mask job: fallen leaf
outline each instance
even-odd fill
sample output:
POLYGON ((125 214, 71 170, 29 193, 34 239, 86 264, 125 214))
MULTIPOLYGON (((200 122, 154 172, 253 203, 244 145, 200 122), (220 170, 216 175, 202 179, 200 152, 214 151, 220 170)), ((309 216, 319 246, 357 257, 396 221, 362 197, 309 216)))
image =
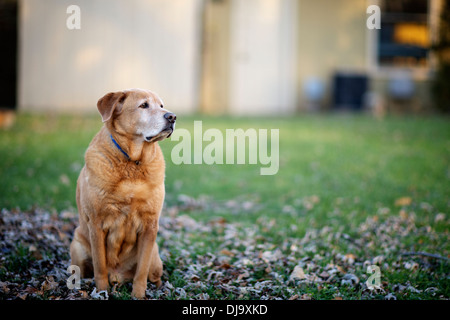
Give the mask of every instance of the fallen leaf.
POLYGON ((0 292, 2 292, 6 294, 9 293, 10 290, 9 289, 6 282, 0 282, 0 292))
POLYGON ((346 273, 341 281, 341 285, 349 285, 354 286, 359 283, 359 279, 356 275, 348 273, 347 274, 346 273))
POLYGON ((94 288, 90 295, 93 299, 108 300, 109 298, 109 296, 106 290, 104 290, 97 292, 97 288, 95 286, 94 288))
POLYGON ((38 292, 40 291, 36 288, 29 286, 23 291, 29 294, 33 294, 38 292))
POLYGON ((249 275, 248 271, 244 270, 244 272, 240 274, 239 273, 238 280, 238 281, 243 280, 241 279, 246 278, 250 277, 250 273, 249 275))
POLYGON ((223 249, 219 252, 222 254, 232 257, 234 256, 234 253, 226 249, 223 249))
POLYGON ((23 300, 27 300, 26 299, 28 295, 28 293, 25 293, 21 294, 17 294, 17 297, 23 300))
POLYGON ((41 285, 41 291, 47 291, 56 289, 59 286, 57 282, 54 281, 53 276, 49 276, 51 277, 46 277, 46 279, 41 285))
POLYGON ((231 265, 227 263, 223 263, 223 264, 218 267, 220 268, 227 269, 231 268, 231 265))
POLYGON ((433 296, 435 296, 438 291, 439 293, 439 289, 435 287, 430 287, 426 289, 425 288, 425 293, 428 293, 432 295, 433 296))
POLYGON ((411 261, 407 261, 409 262, 405 262, 404 265, 405 269, 411 270, 415 270, 419 268, 419 267, 418 263, 411 261))
POLYGON ((407 287, 407 290, 413 293, 421 293, 423 290, 416 289, 416 288, 410 285, 407 287))
POLYGON ((290 276, 289 280, 299 279, 302 280, 302 279, 306 279, 306 276, 303 270, 303 268, 297 265, 294 269, 290 276))
POLYGON ((343 260, 347 262, 347 263, 351 265, 355 262, 356 258, 356 256, 355 255, 350 253, 345 255, 343 260))
POLYGON ((66 233, 62 232, 58 229, 57 228, 58 235, 60 239, 61 240, 63 241, 68 237, 66 233))
POLYGON ((396 198, 395 205, 396 206, 409 206, 411 203, 412 202, 412 198, 410 197, 402 197, 397 199, 396 198))
POLYGON ((445 221, 446 215, 443 213, 438 213, 435 217, 434 222, 437 223, 443 221, 445 221))
POLYGON ((304 294, 302 294, 300 298, 300 300, 312 300, 312 295, 308 293, 304 294))
POLYGON ((195 274, 190 276, 190 280, 194 282, 200 281, 200 278, 196 275, 195 274))
POLYGON ((68 176, 64 174, 63 174, 58 178, 60 178, 60 182, 63 184, 68 186, 69 184, 70 186, 70 180, 68 176))
POLYGON ((404 210, 400 210, 399 213, 401 219, 406 220, 408 217, 408 215, 406 211, 404 210))
POLYGON ((383 298, 386 300, 397 300, 396 296, 394 294, 390 293, 388 294, 383 298))

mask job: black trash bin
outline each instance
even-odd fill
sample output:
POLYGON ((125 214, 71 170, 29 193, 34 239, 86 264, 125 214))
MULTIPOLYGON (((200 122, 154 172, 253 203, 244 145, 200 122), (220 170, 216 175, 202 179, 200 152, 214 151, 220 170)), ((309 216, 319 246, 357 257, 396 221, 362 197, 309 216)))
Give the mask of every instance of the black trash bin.
POLYGON ((364 104, 364 96, 368 88, 368 77, 364 74, 338 72, 334 75, 333 84, 333 100, 334 108, 338 110, 353 110, 357 111, 362 109, 364 104))

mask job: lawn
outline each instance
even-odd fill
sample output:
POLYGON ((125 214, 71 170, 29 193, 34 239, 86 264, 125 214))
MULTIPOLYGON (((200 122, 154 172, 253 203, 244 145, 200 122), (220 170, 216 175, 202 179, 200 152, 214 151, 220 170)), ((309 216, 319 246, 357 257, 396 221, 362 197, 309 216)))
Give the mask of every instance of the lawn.
MULTIPOLYGON (((175 165, 171 160, 171 151, 178 142, 167 140, 160 143, 166 158, 166 200, 158 239, 165 270, 162 289, 157 290, 148 285, 147 298, 170 299, 450 299, 449 237, 450 119, 437 117, 389 117, 380 121, 366 115, 329 114, 325 115, 302 115, 286 118, 247 118, 192 116, 178 116, 177 127, 193 132, 194 120, 202 120, 203 132, 210 128, 225 129, 279 129, 280 170, 274 175, 260 175, 261 164, 225 165, 187 164, 175 165), (371 276, 367 266, 379 266, 380 284, 369 289, 365 281, 371 276)), ((0 207, 2 211, 2 247, 0 266, 0 295, 7 299, 14 295, 24 298, 88 298, 94 286, 92 281, 84 280, 81 291, 75 292, 63 288, 66 279, 59 273, 42 273, 42 261, 52 261, 65 271, 69 263, 67 248, 76 221, 75 188, 85 149, 102 124, 99 116, 38 115, 20 114, 11 130, 0 131, 0 207), (23 227, 22 220, 36 234, 59 231, 51 241, 32 241, 13 232, 23 227), (25 274, 23 264, 40 271, 38 275, 25 274), (36 288, 25 295, 22 291, 29 287, 36 288), (32 277, 43 280, 33 285, 32 277)), ((110 295, 116 298, 129 298, 130 287, 126 285, 110 295)))

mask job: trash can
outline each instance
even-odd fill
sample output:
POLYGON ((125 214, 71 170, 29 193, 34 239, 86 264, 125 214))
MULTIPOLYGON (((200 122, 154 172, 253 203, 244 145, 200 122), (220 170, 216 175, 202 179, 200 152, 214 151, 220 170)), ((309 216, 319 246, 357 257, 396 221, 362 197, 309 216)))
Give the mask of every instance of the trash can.
POLYGON ((368 88, 368 79, 367 75, 358 73, 341 72, 337 72, 334 76, 333 83, 333 100, 334 108, 338 110, 353 110, 357 111, 362 109, 364 105, 364 96, 368 88))

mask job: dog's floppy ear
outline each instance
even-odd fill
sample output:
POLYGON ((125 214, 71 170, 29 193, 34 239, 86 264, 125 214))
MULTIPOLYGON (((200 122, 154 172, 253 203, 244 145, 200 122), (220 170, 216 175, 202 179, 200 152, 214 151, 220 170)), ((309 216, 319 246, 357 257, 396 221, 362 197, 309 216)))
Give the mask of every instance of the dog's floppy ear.
POLYGON ((112 92, 107 94, 98 100, 97 107, 102 117, 102 121, 105 122, 109 120, 112 116, 114 112, 119 113, 121 112, 125 98, 126 98, 126 92, 112 92))

